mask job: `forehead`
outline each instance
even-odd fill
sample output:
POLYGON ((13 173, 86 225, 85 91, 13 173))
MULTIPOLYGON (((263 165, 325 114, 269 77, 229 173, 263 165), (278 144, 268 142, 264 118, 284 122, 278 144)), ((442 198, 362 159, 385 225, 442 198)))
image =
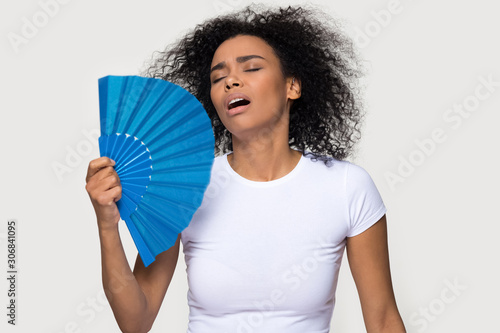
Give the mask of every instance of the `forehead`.
POLYGON ((262 56, 267 59, 275 58, 277 59, 272 48, 267 42, 260 38, 255 36, 239 35, 238 36, 228 39, 219 46, 215 52, 212 61, 212 65, 224 61, 230 60, 240 56, 251 55, 255 54, 262 56))

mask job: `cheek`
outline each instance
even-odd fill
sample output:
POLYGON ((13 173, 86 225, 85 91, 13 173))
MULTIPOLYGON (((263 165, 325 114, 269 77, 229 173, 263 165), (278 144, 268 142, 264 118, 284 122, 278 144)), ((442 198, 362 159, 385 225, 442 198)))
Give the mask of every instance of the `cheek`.
POLYGON ((276 83, 271 86, 270 85, 264 93, 266 97, 265 100, 270 101, 272 101, 272 106, 275 110, 276 111, 281 111, 281 110, 286 104, 287 98, 286 91, 286 87, 278 83, 276 83))

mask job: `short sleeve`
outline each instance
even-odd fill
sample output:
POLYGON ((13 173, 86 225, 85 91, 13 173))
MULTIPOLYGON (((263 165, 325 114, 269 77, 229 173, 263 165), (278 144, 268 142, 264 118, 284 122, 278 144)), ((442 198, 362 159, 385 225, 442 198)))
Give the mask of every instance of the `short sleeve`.
POLYGON ((361 167, 352 163, 348 163, 346 175, 346 186, 349 221, 347 237, 352 237, 357 235, 366 230, 378 221, 387 211, 380 194, 368 172, 361 167))

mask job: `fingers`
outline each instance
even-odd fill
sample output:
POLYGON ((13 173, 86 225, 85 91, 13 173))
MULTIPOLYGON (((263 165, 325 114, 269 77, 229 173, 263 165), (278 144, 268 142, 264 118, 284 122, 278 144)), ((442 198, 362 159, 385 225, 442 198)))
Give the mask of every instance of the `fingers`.
POLYGON ((93 160, 89 163, 86 179, 87 184, 92 176, 93 176, 102 169, 108 167, 113 167, 116 163, 108 157, 104 156, 93 160))
POLYGON ((121 183, 118 175, 114 169, 115 162, 107 157, 101 157, 90 162, 88 168, 86 189, 92 200, 100 205, 109 205, 118 201, 121 197, 121 183))
POLYGON ((109 188, 105 190, 95 190, 96 195, 95 198, 93 198, 96 203, 102 206, 109 206, 121 199, 121 193, 122 189, 120 185, 111 188, 109 188))
POLYGON ((88 193, 95 211, 98 222, 99 230, 115 228, 120 219, 119 211, 116 202, 120 200, 122 195, 122 188, 119 176, 114 168, 115 162, 108 157, 101 157, 90 161, 88 168, 85 187, 88 193))
POLYGON ((119 187, 121 190, 121 183, 118 175, 115 170, 111 166, 107 166, 102 168, 87 181, 86 188, 92 198, 98 194, 102 193, 114 188, 119 187))

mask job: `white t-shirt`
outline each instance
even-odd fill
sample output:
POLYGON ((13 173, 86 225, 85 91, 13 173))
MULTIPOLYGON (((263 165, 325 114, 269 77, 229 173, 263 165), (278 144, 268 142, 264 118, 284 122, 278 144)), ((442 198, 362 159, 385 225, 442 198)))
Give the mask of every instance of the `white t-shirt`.
POLYGON ((338 275, 347 237, 358 235, 378 221, 385 214, 386 209, 377 188, 368 173, 361 167, 346 161, 333 160, 333 165, 329 168, 320 160, 313 162, 309 156, 302 156, 295 168, 282 178, 266 182, 251 181, 241 176, 232 169, 225 155, 215 158, 210 183, 205 193, 202 204, 181 236, 187 269, 188 283, 188 302, 190 309, 188 333, 328 333, 334 305, 338 275))

